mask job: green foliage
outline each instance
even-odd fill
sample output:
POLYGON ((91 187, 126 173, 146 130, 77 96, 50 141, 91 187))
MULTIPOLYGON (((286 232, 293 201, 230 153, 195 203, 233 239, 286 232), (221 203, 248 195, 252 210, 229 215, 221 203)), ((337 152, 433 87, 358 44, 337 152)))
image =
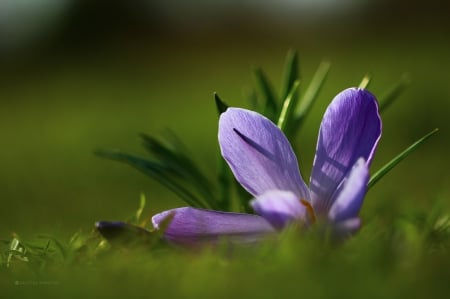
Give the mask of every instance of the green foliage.
POLYGON ((277 113, 279 109, 275 94, 271 85, 267 77, 264 73, 261 68, 255 68, 254 73, 256 83, 259 88, 264 100, 262 107, 257 107, 256 109, 261 112, 265 115, 271 120, 275 122, 276 120, 277 113))
MULTIPOLYGON (((6 296, 18 291, 36 295, 37 291, 48 295, 99 296, 123 296, 132 297, 149 295, 153 298, 228 298, 236 296, 255 298, 316 297, 377 298, 396 298, 400 296, 411 298, 442 298, 448 294, 448 278, 450 274, 450 260, 448 256, 450 245, 450 218, 438 203, 428 212, 412 212, 395 219, 379 216, 369 219, 359 234, 341 243, 332 242, 318 229, 302 231, 295 227, 289 227, 275 238, 251 247, 232 246, 224 241, 214 246, 179 250, 175 247, 166 247, 150 242, 118 243, 108 244, 96 233, 77 233, 69 242, 59 241, 46 237, 28 243, 17 236, 3 242, 0 249, 2 262, 0 274, 2 293, 6 296), (43 284, 51 284, 43 288, 43 284)), ((130 225, 129 236, 138 241, 139 231, 130 225)))
POLYGON ((223 101, 222 100, 217 93, 214 93, 214 97, 216 105, 217 110, 219 114, 219 115, 224 112, 226 111, 229 106, 223 101))
MULTIPOLYGON (((156 180, 173 192, 191 206, 204 208, 208 207, 208 204, 204 202, 190 190, 191 186, 187 185, 188 181, 182 180, 179 179, 184 177, 184 169, 182 168, 181 172, 171 167, 173 162, 172 160, 164 161, 166 160, 158 161, 148 160, 144 158, 114 150, 103 150, 95 152, 97 155, 104 158, 126 163, 156 180)), ((172 156, 170 152, 168 156, 172 156)), ((173 156, 177 157, 175 153, 173 156)))
POLYGON ((418 148, 426 141, 432 136, 440 130, 436 128, 415 142, 387 163, 379 170, 373 175, 372 175, 368 184, 368 188, 370 188, 375 185, 375 184, 395 167, 399 163, 403 160, 418 148))
POLYGON ((379 108, 381 112, 385 111, 388 107, 392 105, 397 98, 405 91, 410 82, 410 77, 406 74, 404 74, 398 82, 384 93, 380 98, 380 103, 381 103, 379 108))
MULTIPOLYGON (((127 163, 151 177, 169 189, 191 206, 195 207, 229 211, 233 210, 232 200, 233 190, 237 193, 239 200, 239 211, 252 212, 248 204, 249 196, 233 178, 224 160, 219 155, 219 164, 218 171, 211 181, 197 166, 197 164, 181 142, 173 135, 168 145, 149 135, 141 134, 143 145, 154 158, 150 160, 118 151, 109 151, 105 150, 97 151, 99 156, 113 160, 127 163)), ((330 63, 325 61, 320 64, 305 92, 301 96, 299 72, 298 56, 296 51, 290 50, 286 56, 283 86, 281 98, 277 98, 271 83, 261 68, 254 69, 256 84, 263 99, 253 98, 254 109, 274 121, 277 125, 286 135, 289 140, 294 141, 304 121, 318 97, 320 91, 324 84, 330 69, 330 63)), ((373 175, 369 183, 369 189, 373 185, 424 142, 436 132, 434 131, 415 143, 388 163, 373 175)), ((400 80, 383 95, 380 110, 384 111, 388 107, 400 96, 409 81, 404 75, 400 80)), ((215 104, 219 115, 227 110, 228 105, 220 98, 218 94, 214 93, 215 104)), ((365 74, 358 88, 367 88, 371 81, 371 75, 365 74)))
POLYGON ((299 81, 295 81, 292 86, 291 90, 287 95, 283 103, 278 120, 277 125, 280 129, 284 131, 286 127, 287 124, 289 124, 291 119, 293 115, 293 111, 296 106, 296 102, 298 98, 296 95, 297 94, 300 82, 299 81))
POLYGON ((367 89, 371 81, 371 77, 370 74, 366 74, 363 78, 361 82, 358 87, 362 89, 367 89))
POLYGON ((296 109, 294 114, 295 118, 292 124, 286 133, 289 138, 295 138, 295 137, 302 125, 306 117, 310 111, 314 103, 317 99, 320 92, 324 84, 331 66, 331 64, 327 61, 322 61, 318 67, 310 83, 302 96, 298 106, 296 109))
POLYGON ((299 85, 300 83, 299 64, 298 59, 298 55, 297 51, 291 49, 288 52, 286 59, 285 66, 285 70, 283 84, 283 89, 281 95, 281 99, 286 99, 290 96, 292 98, 296 98, 297 96, 296 92, 292 93, 295 84, 299 85))

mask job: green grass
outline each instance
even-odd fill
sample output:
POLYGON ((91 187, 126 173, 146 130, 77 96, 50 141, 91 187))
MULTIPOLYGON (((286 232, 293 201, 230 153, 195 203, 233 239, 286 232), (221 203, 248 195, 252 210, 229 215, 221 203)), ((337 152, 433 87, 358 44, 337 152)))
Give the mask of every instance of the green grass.
POLYGON ((246 106, 245 97, 252 85, 251 65, 262 66, 277 89, 287 45, 245 44, 239 51, 231 52, 232 46, 209 48, 206 54, 196 47, 180 50, 153 47, 135 55, 132 49, 122 49, 104 56, 100 51, 91 57, 70 56, 50 62, 45 69, 30 67, 25 73, 5 74, 0 86, 1 184, 0 239, 5 240, 1 247, 0 298, 22 295, 125 296, 141 295, 152 298, 231 298, 341 297, 362 298, 370 297, 443 298, 449 293, 450 266, 448 216, 450 212, 448 171, 450 144, 448 118, 450 92, 448 78, 450 44, 427 35, 410 41, 407 36, 384 37, 380 40, 361 39, 351 47, 332 42, 306 46, 299 41, 291 45, 299 50, 302 78, 300 89, 304 88, 322 59, 326 57, 332 64, 328 78, 294 145, 298 151, 303 176, 307 177, 312 161, 319 123, 325 107, 337 92, 347 87, 358 85, 367 72, 373 74, 369 89, 379 97, 397 82, 404 72, 410 73, 411 82, 404 94, 383 113, 384 132, 372 169, 372 173, 413 142, 434 128, 440 128, 439 133, 390 173, 369 192, 362 209, 363 229, 354 237, 341 244, 328 243, 315 231, 301 234, 294 230, 282 233, 278 239, 252 248, 222 248, 193 251, 169 248, 111 249, 92 231, 94 222, 101 219, 125 219, 134 213, 141 191, 148 198, 144 218, 161 210, 182 206, 183 202, 154 182, 131 168, 97 158, 92 154, 95 149, 119 147, 125 151, 145 154, 139 143, 138 132, 157 135, 168 126, 181 137, 203 169, 212 172, 220 165, 217 159, 217 115, 213 97, 214 90, 231 106, 246 106), (15 256, 6 268, 11 241, 16 233, 21 243, 40 247, 28 250, 28 263, 15 256), (81 231, 79 241, 70 243, 70 239, 76 231, 81 231), (38 238, 42 234, 51 235, 56 239, 38 238))
MULTIPOLYGON (((70 294, 74 296, 150 296, 154 298, 226 298, 237 296, 257 298, 303 297, 395 298, 406 296, 410 298, 444 298, 449 291, 448 280, 450 272, 448 253, 450 246, 450 218, 437 209, 426 214, 418 213, 389 218, 382 215, 372 218, 356 236, 342 243, 331 242, 322 232, 315 230, 301 232, 294 228, 286 230, 274 240, 269 240, 253 247, 233 247, 223 244, 217 247, 189 250, 164 246, 131 248, 106 245, 96 233, 79 236, 79 241, 57 245, 52 239, 48 249, 41 249, 42 256, 30 257, 28 263, 14 257, 7 268, 2 269, 2 292, 8 294, 38 294, 55 295, 70 294)), ((39 243, 46 246, 48 239, 43 238, 39 243)))

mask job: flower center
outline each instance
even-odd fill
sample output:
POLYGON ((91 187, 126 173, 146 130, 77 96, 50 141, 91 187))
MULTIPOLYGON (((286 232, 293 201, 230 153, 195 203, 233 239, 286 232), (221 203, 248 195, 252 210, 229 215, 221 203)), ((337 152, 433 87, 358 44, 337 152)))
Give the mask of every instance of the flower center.
POLYGON ((310 223, 314 223, 316 220, 316 218, 314 210, 311 204, 307 201, 303 199, 300 199, 300 203, 304 205, 307 211, 308 217, 310 221, 310 223))

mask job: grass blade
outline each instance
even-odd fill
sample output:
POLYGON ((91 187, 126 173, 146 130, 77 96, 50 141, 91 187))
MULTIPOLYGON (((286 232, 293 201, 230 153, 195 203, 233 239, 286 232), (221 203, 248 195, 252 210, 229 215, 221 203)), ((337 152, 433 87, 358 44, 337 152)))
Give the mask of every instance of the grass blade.
POLYGON ((309 112, 319 93, 325 81, 331 66, 330 62, 326 61, 322 61, 314 75, 312 80, 300 101, 299 105, 295 111, 294 116, 295 120, 294 125, 292 129, 296 130, 300 127, 306 116, 309 112))
POLYGON ((390 106, 405 90, 410 83, 410 79, 408 75, 404 74, 398 82, 392 87, 382 96, 380 98, 380 106, 379 110, 382 112, 390 106))
POLYGON ((276 116, 278 110, 278 106, 275 94, 266 76, 260 68, 256 68, 254 71, 254 75, 258 86, 265 100, 263 109, 262 110, 263 114, 273 121, 276 116))
POLYGON ((402 152, 385 165, 373 175, 372 176, 368 184, 368 189, 375 185, 379 180, 389 172, 399 163, 408 156, 427 140, 439 130, 439 129, 436 128, 415 142, 402 152))
POLYGON ((219 115, 226 111, 229 106, 223 101, 222 100, 216 92, 214 92, 214 97, 216 105, 216 107, 218 111, 219 115))
POLYGON ((224 210, 229 211, 231 208, 231 197, 232 199, 231 193, 232 179, 231 172, 228 165, 224 159, 220 155, 219 170, 217 177, 219 193, 218 201, 220 206, 220 210, 224 210))
MULTIPOLYGON (((68 250, 66 246, 61 243, 58 239, 52 236, 44 234, 41 234, 37 236, 40 238, 46 239, 53 242, 63 258, 66 259, 68 256, 68 250)), ((47 248, 48 250, 48 245, 47 248)))
POLYGON ((208 208, 208 205, 204 203, 184 187, 168 174, 168 170, 163 166, 154 162, 132 155, 118 151, 108 151, 102 150, 95 153, 101 157, 117 161, 126 163, 154 179, 169 189, 190 205, 194 207, 204 208, 208 208))
POLYGON ((192 185, 204 198, 206 202, 216 197, 211 187, 211 183, 197 166, 195 162, 187 155, 184 153, 188 152, 178 139, 171 142, 174 146, 170 148, 151 136, 144 134, 140 134, 141 139, 142 138, 144 147, 157 158, 161 165, 165 167, 169 173, 172 173, 176 175, 192 185))
POLYGON ((366 74, 363 78, 361 82, 358 87, 362 89, 367 89, 367 88, 369 85, 371 81, 371 76, 370 74, 366 74))
POLYGON ((135 214, 135 223, 138 224, 141 218, 141 217, 146 205, 146 198, 144 194, 142 193, 141 192, 140 198, 140 202, 139 207, 135 214))
POLYGON ((299 73, 299 67, 298 56, 297 51, 291 49, 288 53, 286 58, 285 67, 285 71, 283 83, 284 83, 283 88, 281 95, 281 99, 285 100, 287 98, 291 91, 296 81, 299 81, 300 78, 299 73))
MULTIPOLYGON (((225 210, 229 211, 231 207, 231 173, 227 163, 220 155, 219 157, 219 170, 217 175, 218 187, 218 202, 220 210, 225 210)), ((229 106, 224 102, 222 101, 217 93, 214 93, 215 102, 219 115, 227 110, 229 106)))
POLYGON ((298 97, 296 97, 297 92, 298 92, 299 85, 299 81, 298 80, 293 83, 292 88, 288 95, 284 100, 278 120, 277 125, 280 129, 280 130, 285 131, 285 128, 288 127, 292 118, 293 112, 297 104, 298 97))

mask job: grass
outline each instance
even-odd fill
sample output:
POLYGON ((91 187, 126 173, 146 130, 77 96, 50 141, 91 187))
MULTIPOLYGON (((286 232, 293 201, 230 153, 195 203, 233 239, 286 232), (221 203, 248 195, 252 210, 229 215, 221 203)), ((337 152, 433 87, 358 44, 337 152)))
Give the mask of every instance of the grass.
POLYGON ((154 247, 125 247, 107 245, 96 233, 81 235, 70 244, 59 244, 45 236, 40 242, 43 247, 39 256, 32 257, 26 262, 18 255, 11 260, 8 268, 2 268, 2 294, 33 294, 87 296, 128 296, 133 297, 146 295, 155 298, 227 298, 238 295, 247 298, 266 298, 300 296, 311 298, 338 297, 361 298, 395 298, 406 296, 410 298, 444 298, 450 289, 447 279, 450 272, 448 253, 450 246, 450 217, 437 208, 428 214, 416 213, 390 219, 380 216, 372 218, 356 236, 342 243, 332 242, 318 231, 301 232, 294 228, 287 229, 274 240, 269 240, 254 247, 233 247, 223 244, 215 248, 204 248, 200 250, 188 250, 164 246, 154 247))
POLYGON ((441 131, 369 192, 362 209, 363 229, 354 237, 341 244, 330 243, 315 231, 300 233, 293 229, 282 233, 277 240, 269 240, 256 248, 223 247, 193 251, 163 246, 156 248, 112 248, 92 231, 94 222, 100 219, 123 219, 133 214, 139 193, 147 194, 149 208, 143 214, 150 215, 162 210, 184 205, 171 194, 138 172, 95 157, 92 152, 99 147, 120 147, 128 151, 142 153, 136 133, 142 132, 154 135, 167 126, 181 136, 204 169, 215 168, 217 117, 213 97, 214 90, 230 105, 244 106, 242 90, 251 85, 249 65, 261 65, 270 74, 280 74, 285 46, 273 46, 267 49, 255 44, 230 57, 228 48, 210 49, 206 58, 192 49, 177 53, 151 49, 136 60, 116 54, 104 59, 73 60, 55 61, 44 69, 29 69, 27 79, 19 73, 1 82, 0 131, 2 138, 0 179, 2 183, 0 216, 2 220, 0 229, 1 249, 0 290, 2 298, 24 295, 43 296, 137 297, 168 298, 229 298, 236 295, 240 298, 333 297, 365 298, 369 297, 442 298, 450 292, 449 224, 448 153, 449 147, 447 111, 450 90, 446 87, 449 43, 417 38, 412 45, 396 38, 392 40, 360 42, 351 49, 337 45, 322 45, 320 53, 294 44, 300 51, 303 78, 310 78, 325 53, 332 63, 329 78, 316 105, 307 119, 295 145, 300 151, 299 161, 306 178, 311 164, 318 125, 325 107, 339 90, 359 83, 366 72, 373 74, 369 89, 379 96, 406 72, 411 73, 412 83, 400 100, 383 113, 384 134, 372 170, 377 169, 418 138, 438 126, 441 131), (27 247, 26 259, 12 244, 14 238, 27 247), (380 44, 390 44, 388 48, 376 48, 380 44), (78 230, 78 238, 71 239, 78 230))

